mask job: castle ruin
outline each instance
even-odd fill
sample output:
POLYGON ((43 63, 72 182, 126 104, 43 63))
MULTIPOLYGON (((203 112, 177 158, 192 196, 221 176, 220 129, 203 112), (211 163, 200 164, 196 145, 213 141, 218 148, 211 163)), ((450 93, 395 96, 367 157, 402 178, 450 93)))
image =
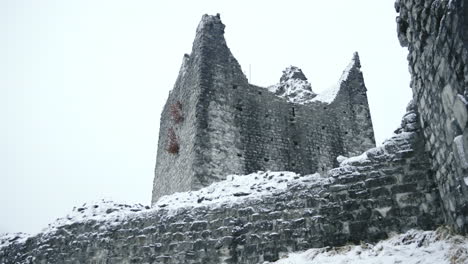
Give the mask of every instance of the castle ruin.
POLYGON ((171 92, 161 115, 159 139, 153 193, 153 204, 160 196, 178 192, 196 190, 223 179, 228 175, 235 174, 243 175, 262 170, 281 171, 293 171, 304 175, 319 172, 323 173, 338 165, 336 158, 340 156, 353 156, 375 146, 372 124, 359 57, 356 53, 335 87, 318 95, 314 93, 301 70, 295 67, 288 67, 283 73, 280 83, 267 89, 249 84, 238 63, 227 46, 224 37, 224 27, 219 16, 204 15, 197 29, 191 54, 185 56, 174 88, 171 92))
MULTIPOLYGON (((336 164, 334 155, 357 153, 356 142, 343 142, 347 132, 372 145, 372 127, 368 117, 367 104, 353 104, 367 100, 356 57, 348 77, 335 100, 342 94, 342 102, 300 104, 290 98, 281 84, 271 89, 275 94, 249 84, 220 36, 224 28, 217 17, 205 16, 207 29, 199 28, 195 45, 191 55, 185 58, 179 77, 163 113, 161 133, 153 197, 153 208, 134 207, 118 205, 96 214, 97 207, 80 208, 78 213, 90 211, 89 217, 71 222, 65 219, 42 233, 28 237, 15 236, 5 241, 0 238, 0 263, 190 263, 194 264, 237 263, 260 263, 277 260, 290 252, 326 246, 340 246, 348 243, 373 242, 387 238, 392 232, 404 232, 412 228, 432 230, 444 224, 460 235, 468 233, 468 11, 468 0, 396 0, 398 34, 399 42, 409 50, 408 60, 412 77, 413 100, 394 135, 380 146, 368 149, 336 164), (196 189, 210 183, 221 184, 222 174, 281 168, 303 173, 316 169, 320 172, 322 165, 327 170, 321 176, 265 172, 242 176, 246 181, 262 179, 272 182, 282 182, 281 188, 259 192, 268 188, 254 185, 239 192, 225 193, 224 200, 210 197, 211 188, 165 196, 156 201, 164 193, 196 189), (328 148, 324 160, 313 160, 319 153, 306 147, 310 146, 328 148), (331 122, 305 116, 315 110, 328 115, 331 122), (275 102, 269 107, 254 104, 262 97, 275 102), (353 124, 366 121, 366 131, 353 131, 353 124), (334 143, 315 132, 323 127, 328 136, 336 137, 334 143), (271 133, 261 126, 275 125, 270 118, 281 119, 271 133), (352 113, 342 120, 337 111, 353 110, 357 113, 352 113), (256 153, 249 148, 248 143, 265 146, 256 153), (171 173, 175 183, 164 182, 164 172, 171 173), (336 131, 327 131, 327 126, 344 125, 336 131), (166 165, 172 163, 180 172, 173 171, 166 165), (185 204, 181 197, 195 198, 185 204), (266 144, 272 137, 276 144, 266 144), (302 128, 308 121, 310 130, 302 128), (279 154, 281 148, 288 154, 279 154), (262 133, 254 135, 258 128, 262 133)), ((306 87, 303 99, 307 101, 319 97, 306 87)), ((293 80, 305 80, 298 70, 290 68, 293 80)))

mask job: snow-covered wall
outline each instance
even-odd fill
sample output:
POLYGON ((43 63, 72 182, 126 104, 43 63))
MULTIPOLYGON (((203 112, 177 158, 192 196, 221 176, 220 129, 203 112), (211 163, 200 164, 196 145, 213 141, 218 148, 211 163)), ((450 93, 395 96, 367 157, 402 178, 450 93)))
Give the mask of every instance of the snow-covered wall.
POLYGON ((403 232, 412 228, 433 229, 441 224, 440 198, 432 175, 419 128, 418 119, 414 106, 410 105, 397 134, 379 147, 370 149, 360 156, 342 160, 340 166, 327 172, 325 177, 318 174, 302 176, 289 172, 264 172, 243 176, 234 176, 198 191, 176 194, 164 197, 150 209, 139 206, 112 205, 104 203, 77 208, 72 215, 58 221, 43 233, 30 237, 10 235, 0 239, 0 263, 202 263, 206 264, 233 263, 259 263, 278 260, 283 254, 316 247, 336 246, 363 241, 375 241, 385 238, 392 232, 403 232))
POLYGON ((224 38, 224 26, 219 17, 204 15, 198 27, 191 54, 186 56, 179 77, 162 113, 153 194, 153 204, 159 197, 179 191, 196 190, 223 179, 230 174, 248 174, 259 170, 292 171, 303 174, 322 173, 338 165, 335 159, 340 155, 349 156, 356 155, 375 145, 373 130, 359 56, 355 54, 336 87, 325 93, 315 96, 303 73, 295 67, 288 68, 274 91, 249 84, 238 63, 231 53, 224 38), (170 153, 166 148, 171 142, 168 132, 172 126, 179 143, 179 153, 170 153), (174 104, 180 102, 181 112, 187 118, 180 122, 174 122, 174 104))
POLYGON ((444 207, 445 219, 455 230, 466 234, 468 230, 468 90, 468 1, 464 0, 399 0, 394 4, 399 15, 397 19, 398 27, 398 35, 401 45, 408 48, 409 69, 412 76, 411 86, 413 90, 413 96, 421 116, 421 121, 426 141, 426 148, 430 151, 432 168, 436 173, 436 179, 444 207))
MULTIPOLYGON (((154 208, 119 205, 94 205, 76 209, 75 214, 60 220, 42 233, 32 236, 11 234, 0 238, 0 263, 258 263, 278 260, 283 254, 310 248, 380 240, 393 232, 402 232, 412 228, 433 229, 442 224, 448 224, 459 232, 467 233, 468 201, 467 113, 468 3, 461 0, 401 0, 396 3, 398 13, 398 35, 402 45, 408 47, 414 99, 394 136, 379 147, 369 149, 357 157, 339 158, 340 164, 321 176, 317 174, 302 176, 293 173, 265 172, 242 176, 232 176, 221 182, 216 173, 235 171, 240 168, 270 168, 259 163, 272 148, 244 148, 261 140, 268 128, 258 125, 256 115, 269 115, 268 110, 276 109, 274 123, 284 117, 296 126, 310 108, 322 112, 330 109, 333 103, 317 102, 309 106, 290 102, 290 95, 281 97, 262 88, 249 85, 222 38, 217 38, 225 29, 217 17, 206 16, 199 29, 192 54, 185 57, 176 86, 163 113, 162 128, 173 128, 180 142, 180 148, 177 155, 164 152, 169 137, 165 134, 160 135, 160 146, 156 170, 155 187, 166 193, 202 187, 206 182, 217 181, 215 185, 191 192, 174 194, 156 201, 160 193, 155 194, 154 208), (253 131, 249 139, 242 138, 243 130, 253 131), (259 98, 268 98, 268 102, 257 106, 259 98), (202 182, 204 176, 213 178, 202 182), (185 187, 174 186, 173 181, 185 187), (190 64, 197 66, 190 70, 190 64)), ((367 105, 359 105, 365 96, 359 67, 351 67, 344 75, 346 80, 333 93, 337 105, 341 95, 346 105, 359 114, 351 122, 366 122, 367 105)), ((299 149, 289 147, 285 153, 301 151, 301 144, 298 140, 299 149)), ((338 118, 338 111, 347 111, 336 107, 330 119, 338 118)), ((288 125, 287 135, 298 135, 288 125)), ((308 93, 313 101, 321 96, 308 93)), ((347 121, 333 120, 332 125, 347 121)), ((289 158, 289 162, 300 160, 289 158)))

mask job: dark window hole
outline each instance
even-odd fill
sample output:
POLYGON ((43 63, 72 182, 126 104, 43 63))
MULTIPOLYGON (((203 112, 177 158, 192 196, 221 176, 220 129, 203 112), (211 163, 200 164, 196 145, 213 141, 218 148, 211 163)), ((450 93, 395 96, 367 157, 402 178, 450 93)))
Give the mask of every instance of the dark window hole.
POLYGON ((237 85, 233 85, 233 89, 237 89, 239 87, 237 85))
POLYGON ((293 106, 292 111, 292 116, 295 117, 295 108, 293 106))
POLYGON ((294 118, 290 118, 291 123, 292 122, 296 120, 294 118))
POLYGON ((262 95, 262 92, 258 92, 259 95, 262 95))
POLYGON ((345 134, 346 135, 349 133, 346 131, 345 134))
POLYGON ((297 165, 293 162, 292 164, 291 162, 291 166, 295 167, 293 166, 297 165))
POLYGON ((297 146, 298 144, 298 142, 297 141, 293 141, 294 145, 297 146))
POLYGON ((326 129, 325 128, 325 126, 322 126, 322 130, 326 129))
POLYGON ((237 106, 236 109, 240 111, 243 111, 243 108, 241 106, 237 106))
POLYGON ((327 107, 323 107, 324 110, 327 110, 327 107))
POLYGON ((264 158, 264 161, 267 162, 270 160, 268 158, 264 158))
POLYGON ((344 111, 342 112, 345 114, 348 112, 344 111))
POLYGON ((238 157, 242 157, 242 154, 238 153, 237 155, 238 157))

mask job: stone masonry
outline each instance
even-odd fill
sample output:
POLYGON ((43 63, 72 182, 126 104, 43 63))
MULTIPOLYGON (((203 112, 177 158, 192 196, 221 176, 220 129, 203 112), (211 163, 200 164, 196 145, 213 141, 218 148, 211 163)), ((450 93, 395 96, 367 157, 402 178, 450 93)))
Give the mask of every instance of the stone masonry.
MULTIPOLYGON (((110 220, 91 219, 86 221, 66 224, 18 243, 13 242, 5 248, 0 249, 0 263, 182 263, 204 264, 233 263, 254 264, 277 260, 286 253, 315 247, 336 246, 364 241, 372 242, 387 238, 390 232, 403 232, 412 228, 433 229, 442 223, 439 194, 432 178, 433 174, 429 168, 430 161, 424 149, 418 118, 414 105, 410 105, 397 135, 387 141, 380 147, 370 149, 360 156, 346 160, 337 168, 328 171, 326 177, 321 180, 306 176, 295 177, 288 182, 288 187, 284 190, 273 191, 268 195, 250 198, 246 193, 245 198, 236 203, 203 205, 166 210, 163 205, 110 220)), ((274 173, 267 172, 263 175, 273 177, 274 173)))
MULTIPOLYGON (((444 223, 460 233, 467 233, 467 199, 467 126, 466 109, 468 70, 466 66, 467 48, 468 4, 461 0, 440 1, 436 0, 402 0, 396 2, 399 41, 409 49, 409 61, 414 97, 395 135, 378 147, 372 148, 357 156, 345 159, 318 178, 314 175, 296 176, 289 179, 285 189, 274 190, 258 197, 247 191, 229 203, 208 203, 202 198, 194 205, 171 208, 157 203, 151 209, 131 208, 126 215, 112 210, 77 221, 64 222, 34 236, 0 238, 0 263, 211 263, 258 263, 277 260, 285 253, 314 247, 335 246, 364 241, 375 241, 385 238, 392 232, 403 232, 411 228, 434 229, 444 223)), ((241 94, 260 92, 291 107, 298 107, 295 125, 299 125, 299 117, 307 105, 291 104, 275 95, 249 85, 232 56, 203 56, 199 54, 220 54, 218 48, 228 52, 223 39, 205 33, 197 35, 191 56, 185 56, 181 72, 163 115, 171 115, 161 127, 168 130, 168 137, 160 136, 160 141, 181 143, 159 145, 161 151, 167 149, 175 153, 158 162, 166 164, 172 159, 173 165, 181 170, 180 177, 173 177, 174 183, 167 182, 166 192, 176 191, 171 185, 180 184, 188 190, 195 187, 191 182, 205 168, 197 167, 200 171, 192 172, 193 165, 204 161, 212 165, 205 170, 215 172, 220 168, 221 160, 213 160, 210 155, 215 155, 199 144, 214 144, 213 153, 223 152, 218 138, 230 137, 235 144, 241 125, 231 135, 217 135, 216 131, 237 120, 236 114, 215 117, 219 107, 231 108, 241 94), (207 88, 222 86, 223 80, 218 76, 230 76, 228 80, 244 80, 238 83, 225 83, 224 96, 215 96, 216 92, 207 88), (211 99, 236 98, 211 104, 211 99), (218 45, 204 44, 204 37, 208 42, 219 41, 218 45), (189 154, 198 150, 202 156, 189 154), (195 62, 198 68, 190 70, 195 62), (234 94, 243 88, 244 93, 234 94), (225 68, 229 64, 234 68, 225 68)), ((198 32, 222 32, 224 28, 217 17, 206 17, 208 23, 201 23, 198 32)), ((224 166, 229 169, 256 168, 261 160, 248 164, 235 161, 224 166)), ((231 154, 245 158, 249 155, 244 146, 231 154)), ((356 62, 350 73, 350 78, 360 75, 356 62)), ((279 172, 263 172, 261 177, 278 177, 279 172)), ((165 197, 176 205, 177 195, 165 197)), ((250 107, 243 98, 242 112, 250 107)), ((278 111, 278 115, 282 114, 291 117, 291 112, 278 111)), ((263 150, 260 155, 263 159, 269 151, 263 150)), ((225 134, 230 134, 230 130, 219 130, 225 134)), ((172 172, 169 166, 162 171, 172 172)))
MULTIPOLYGON (((339 155, 348 156, 356 155, 375 145, 373 130, 359 57, 356 53, 343 79, 337 88, 335 99, 331 102, 313 101, 302 103, 294 103, 278 96, 266 89, 249 84, 237 61, 232 55, 224 39, 224 26, 218 16, 204 15, 198 27, 191 54, 185 56, 174 88, 170 94, 161 116, 158 148, 153 193, 153 204, 159 197, 176 192, 195 190, 224 179, 228 174, 248 174, 259 170, 292 171, 303 174, 309 174, 317 171, 323 173, 338 165, 336 159, 339 155), (178 153, 170 152, 167 146, 171 144, 171 132, 178 143, 178 153)), ((291 79, 307 80, 301 71, 291 79)), ((280 81, 285 82, 287 77, 283 75, 280 81)))
POLYGON ((396 9, 399 14, 397 19, 398 27, 398 36, 402 46, 408 47, 409 70, 412 76, 411 86, 413 90, 413 97, 417 104, 426 141, 426 149, 431 153, 431 165, 436 174, 436 178, 443 204, 445 219, 455 230, 464 233, 468 232, 468 116, 467 108, 468 90, 468 1, 458 0, 445 1, 435 0, 428 1, 402 0, 395 3, 396 9))

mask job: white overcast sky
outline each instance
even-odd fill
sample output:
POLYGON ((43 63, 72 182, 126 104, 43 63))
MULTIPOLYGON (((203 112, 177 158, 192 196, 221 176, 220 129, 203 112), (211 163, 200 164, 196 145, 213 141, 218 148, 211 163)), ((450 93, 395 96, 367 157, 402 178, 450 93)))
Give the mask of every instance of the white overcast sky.
POLYGON ((289 1, 260 0, 146 1, 140 0, 128 1, 0 0, 0 232, 37 232, 59 217, 63 217, 75 206, 105 198, 120 202, 150 204, 160 113, 169 91, 173 87, 184 53, 190 53, 196 27, 203 14, 220 14, 226 29, 225 37, 232 52, 246 73, 252 65, 252 83, 263 86, 277 83, 285 66, 294 65, 300 67, 309 79, 315 92, 319 92, 337 82, 343 70, 351 59, 355 50, 360 54, 377 142, 381 143, 399 124, 411 95, 406 57, 407 51, 399 46, 396 34, 394 0, 319 0, 289 1))

